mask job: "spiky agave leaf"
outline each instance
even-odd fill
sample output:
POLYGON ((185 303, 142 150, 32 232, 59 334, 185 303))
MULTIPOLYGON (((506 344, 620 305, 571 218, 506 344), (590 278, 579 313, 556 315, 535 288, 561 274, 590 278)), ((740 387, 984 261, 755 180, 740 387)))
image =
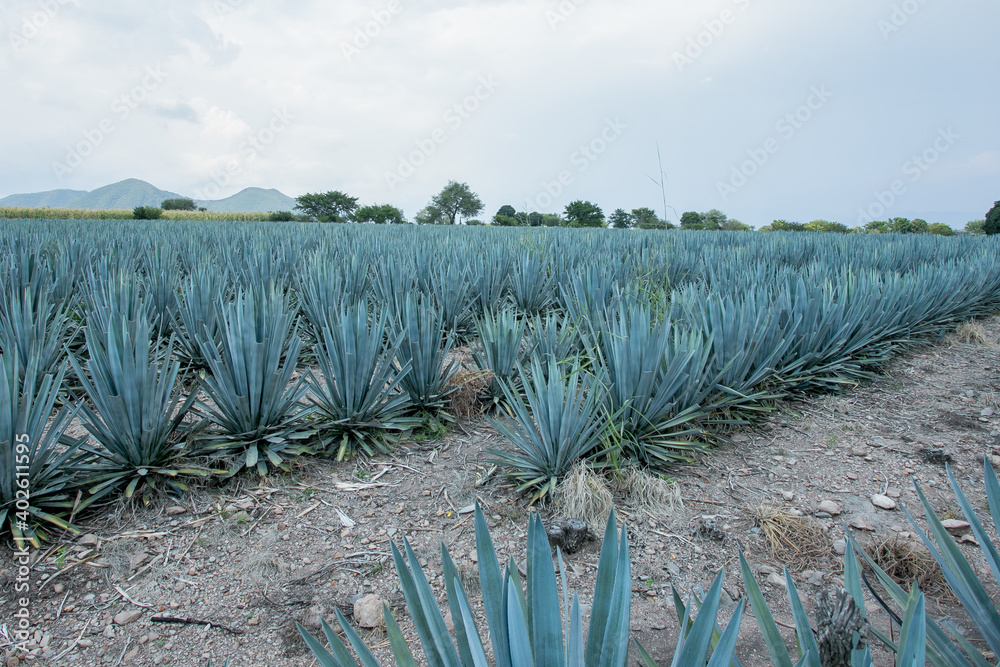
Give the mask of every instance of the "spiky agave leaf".
POLYGON ((65 362, 52 374, 40 374, 37 352, 29 358, 28 367, 22 370, 17 352, 3 352, 0 356, 0 532, 8 527, 17 542, 26 541, 38 547, 48 531, 46 524, 62 529, 78 532, 66 519, 74 507, 75 497, 83 482, 79 473, 79 441, 58 442, 72 418, 72 410, 67 406, 52 414, 66 369, 65 362))
POLYGON ((555 298, 554 281, 547 262, 536 252, 530 252, 515 260, 511 277, 511 289, 513 300, 518 309, 530 315, 534 315, 544 310, 555 298))
POLYGON ((448 354, 452 347, 453 337, 445 331, 446 322, 443 313, 433 302, 410 295, 404 300, 402 319, 394 323, 392 329, 395 335, 401 336, 396 355, 401 366, 408 366, 410 371, 401 377, 400 385, 407 394, 412 405, 423 411, 439 411, 444 405, 445 399, 457 389, 449 383, 459 368, 454 360, 446 362, 448 354))
POLYGON ((274 283, 248 291, 240 291, 233 302, 221 306, 219 345, 206 344, 201 347, 212 373, 199 380, 212 405, 202 401, 197 402, 198 412, 215 425, 217 433, 205 435, 208 451, 233 459, 228 473, 235 474, 244 467, 265 475, 269 466, 289 467, 282 455, 295 455, 306 451, 301 443, 309 434, 301 429, 304 407, 300 402, 307 389, 303 377, 292 383, 302 340, 297 336, 298 325, 284 291, 274 283))
POLYGON ((475 328, 480 341, 473 349, 473 358, 480 369, 488 371, 493 375, 486 391, 486 407, 498 408, 505 395, 504 387, 517 387, 520 381, 517 365, 530 351, 525 345, 526 320, 520 317, 513 309, 507 308, 494 315, 488 312, 475 319, 475 328))
POLYGON ((23 373, 30 364, 30 359, 37 354, 38 372, 44 374, 56 373, 65 355, 65 345, 75 334, 78 326, 71 317, 68 305, 53 303, 51 289, 47 288, 36 291, 32 285, 20 288, 11 285, 5 294, 0 294, 0 346, 3 350, 16 351, 19 356, 19 367, 23 373))
POLYGON ((312 425, 319 431, 321 448, 336 452, 337 461, 350 458, 359 448, 370 456, 377 450, 387 453, 394 434, 419 426, 421 420, 405 416, 409 405, 408 396, 397 388, 410 369, 408 363, 398 370, 394 359, 403 337, 398 334, 386 341, 388 314, 384 308, 370 314, 367 305, 359 303, 352 306, 341 306, 337 315, 331 316, 322 329, 316 354, 321 373, 320 380, 308 373, 306 381, 310 391, 308 401, 314 408, 312 425))
POLYGON ((208 362, 202 352, 203 347, 209 344, 216 345, 219 337, 219 321, 220 305, 227 301, 228 278, 223 268, 204 262, 200 262, 193 266, 188 274, 181 282, 182 295, 179 300, 179 304, 172 315, 174 319, 173 329, 178 332, 179 354, 187 363, 196 368, 208 368, 208 362))
POLYGON ((79 410, 83 424, 99 446, 83 448, 100 459, 99 474, 90 490, 94 500, 124 486, 127 498, 139 490, 146 503, 160 481, 177 493, 186 490, 186 485, 178 478, 184 475, 206 475, 206 471, 185 466, 179 462, 187 454, 184 443, 188 428, 182 428, 182 421, 196 400, 195 392, 185 398, 177 382, 180 362, 170 359, 175 342, 172 337, 161 352, 161 341, 152 337, 152 325, 141 313, 130 321, 126 315, 97 306, 107 327, 87 326, 86 341, 90 356, 86 361, 71 357, 70 361, 90 402, 81 404, 79 410))
POLYGON ((496 462, 511 468, 507 475, 519 482, 518 491, 531 490, 535 499, 543 498, 554 490, 560 478, 566 475, 577 461, 595 453, 602 445, 605 416, 603 409, 605 398, 604 388, 599 379, 585 372, 576 364, 567 370, 551 357, 547 362, 548 370, 543 372, 540 359, 532 358, 530 375, 523 369, 519 369, 523 384, 524 398, 507 387, 503 387, 512 416, 490 420, 500 433, 513 442, 519 451, 515 453, 488 450, 496 457, 496 462))

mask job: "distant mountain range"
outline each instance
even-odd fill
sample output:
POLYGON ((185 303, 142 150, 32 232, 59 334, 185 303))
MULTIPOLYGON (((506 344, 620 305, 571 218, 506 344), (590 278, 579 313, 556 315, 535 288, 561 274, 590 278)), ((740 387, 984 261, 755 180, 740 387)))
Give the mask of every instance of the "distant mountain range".
MULTIPOLYGON (((160 206, 165 199, 184 198, 179 194, 159 189, 147 182, 137 179, 127 179, 120 182, 105 186, 89 192, 76 190, 62 189, 30 194, 14 194, 0 199, 0 206, 35 208, 47 207, 95 210, 130 209, 140 206, 160 206)), ((292 211, 296 200, 276 190, 251 187, 224 199, 196 201, 196 205, 212 212, 255 212, 292 211)))

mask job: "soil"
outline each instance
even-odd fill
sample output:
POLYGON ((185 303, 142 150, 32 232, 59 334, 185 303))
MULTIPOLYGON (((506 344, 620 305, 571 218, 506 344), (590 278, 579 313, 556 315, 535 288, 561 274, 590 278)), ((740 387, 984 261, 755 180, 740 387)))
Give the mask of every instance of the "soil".
MULTIPOLYGON (((443 603, 440 544, 445 543, 466 583, 481 623, 471 507, 477 498, 484 508, 502 563, 510 557, 523 566, 529 503, 494 470, 487 450, 511 448, 484 419, 454 425, 440 440, 403 442, 394 455, 347 463, 305 458, 291 475, 238 479, 223 487, 197 489, 181 500, 165 498, 149 507, 125 505, 85 520, 86 537, 47 545, 33 555, 31 612, 36 630, 32 655, 6 653, 7 664, 80 665, 217 665, 290 667, 315 664, 294 626, 297 619, 317 633, 319 617, 331 620, 335 607, 351 618, 357 597, 374 593, 389 602, 419 661, 422 657, 409 622, 389 552, 389 542, 408 538, 443 603), (156 622, 165 616, 199 622, 156 622)), ((902 511, 875 508, 871 495, 884 494, 903 504, 920 524, 923 515, 912 484, 917 481, 941 516, 961 518, 940 461, 946 457, 974 507, 984 508, 982 457, 1000 454, 1000 319, 983 322, 987 343, 968 343, 952 338, 913 350, 889 365, 878 379, 840 394, 782 401, 764 421, 731 435, 731 441, 690 465, 673 470, 683 503, 670 512, 654 512, 615 496, 619 517, 628 527, 633 572, 632 633, 660 663, 670 663, 678 628, 671 591, 674 586, 683 597, 709 585, 722 566, 727 572, 720 623, 727 619, 745 591, 735 554, 741 546, 755 571, 779 624, 793 625, 783 585, 764 582, 786 563, 772 552, 757 517, 764 508, 786 519, 799 513, 811 528, 815 552, 794 558, 792 574, 810 612, 818 591, 837 582, 842 563, 833 546, 848 529, 862 545, 874 545, 893 537, 912 541, 913 529, 902 511), (818 512, 822 501, 835 501, 841 514, 818 512)), ((570 586, 588 609, 600 546, 598 538, 566 558, 570 586)), ((13 553, 9 545, 0 548, 0 624, 11 621, 15 608, 13 553)), ((771 664, 749 608, 742 626, 739 657, 748 666, 771 664)), ((385 632, 360 630, 381 661, 392 664, 385 632)), ((961 541, 961 548, 986 581, 992 580, 976 545, 961 541)), ((954 614, 960 624, 970 626, 946 595, 931 601, 934 614, 954 614)), ((871 622, 888 634, 888 616, 872 601, 867 606, 871 622)), ((562 518, 558 505, 539 508, 546 524, 562 518)), ((792 630, 782 629, 794 655, 792 630)), ((889 664, 888 655, 879 653, 875 664, 889 664)), ((599 537, 604 526, 590 526, 599 537)))

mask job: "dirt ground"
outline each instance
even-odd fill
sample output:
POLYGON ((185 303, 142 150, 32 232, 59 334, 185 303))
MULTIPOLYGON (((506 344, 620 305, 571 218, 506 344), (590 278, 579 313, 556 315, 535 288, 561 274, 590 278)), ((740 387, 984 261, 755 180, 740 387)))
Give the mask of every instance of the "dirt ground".
MULTIPOLYGON (((297 619, 316 630, 319 617, 330 619, 335 605, 350 617, 357 597, 375 593, 389 602, 406 635, 413 636, 389 553, 389 541, 410 540, 443 604, 439 544, 446 544, 477 607, 478 585, 471 507, 477 498, 486 512, 502 563, 510 556, 523 567, 529 505, 491 467, 487 450, 511 448, 484 419, 460 424, 439 440, 403 443, 394 455, 345 464, 305 458, 292 475, 242 480, 149 507, 120 506, 116 512, 88 519, 85 538, 49 545, 33 556, 31 610, 36 630, 32 655, 5 653, 6 664, 73 665, 214 665, 291 667, 315 664, 293 625, 297 619), (212 623, 157 622, 158 616, 212 623)), ((772 553, 759 517, 768 512, 782 522, 801 514, 812 533, 789 540, 800 550, 812 543, 813 553, 786 553, 809 612, 816 592, 837 582, 842 560, 834 552, 846 526, 863 546, 914 537, 901 509, 885 510, 873 506, 872 494, 884 494, 922 518, 912 482, 919 482, 942 517, 961 518, 939 461, 946 456, 974 506, 984 509, 982 457, 1000 454, 1000 320, 984 321, 985 341, 962 342, 953 337, 906 353, 872 383, 835 395, 783 402, 762 423, 734 434, 731 443, 674 472, 682 500, 672 511, 657 513, 616 496, 619 517, 628 525, 633 569, 632 632, 659 662, 670 662, 677 630, 670 587, 684 594, 708 586, 721 567, 727 568, 721 620, 727 619, 744 590, 735 553, 743 547, 780 625, 793 624, 783 586, 774 582, 784 562, 772 553)), ((570 586, 588 610, 600 546, 597 539, 566 559, 570 586)), ((13 551, 0 546, 0 624, 9 623, 15 610, 13 551)), ((771 663, 748 608, 743 624, 740 657, 749 666, 771 663)), ((384 631, 361 631, 381 659, 390 660, 384 631)), ((975 544, 959 542, 984 579, 992 580, 975 544)), ((888 616, 873 601, 867 605, 872 622, 888 633, 888 616)), ((940 596, 931 607, 936 614, 954 613, 962 626, 970 624, 940 596)), ((547 523, 563 517, 559 505, 540 508, 547 523)))

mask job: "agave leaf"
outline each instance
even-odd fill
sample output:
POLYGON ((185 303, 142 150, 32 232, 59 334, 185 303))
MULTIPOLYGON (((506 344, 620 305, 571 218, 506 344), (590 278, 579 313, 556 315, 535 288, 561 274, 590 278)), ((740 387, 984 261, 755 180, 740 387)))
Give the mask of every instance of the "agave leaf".
POLYGON ((510 667, 509 647, 501 641, 503 621, 503 599, 505 582, 501 576, 500 569, 495 550, 481 508, 478 501, 475 505, 475 534, 478 565, 484 608, 493 648, 494 658, 498 667, 510 667))
POLYGON ((346 619, 338 608, 335 607, 334 611, 340 624, 352 647, 358 656, 363 667, 380 667, 379 663, 351 625, 346 619))
POLYGON ((562 622, 560 614, 552 612, 561 608, 552 557, 546 532, 539 516, 533 515, 529 527, 533 537, 528 558, 533 564, 528 577, 529 603, 532 610, 531 619, 534 653, 536 664, 551 665, 560 665, 564 663, 562 622))
POLYGON ((398 625, 391 614, 387 605, 383 603, 383 616, 386 623, 387 633, 389 637, 395 660, 398 667, 417 667, 417 664, 406 642, 398 625))
POLYGON ((507 581, 507 612, 508 616, 507 627, 511 665, 530 665, 535 664, 526 620, 523 614, 521 605, 517 599, 519 593, 514 590, 516 584, 511 580, 507 581))
POLYGON ((684 665, 691 664, 701 665, 706 662, 710 645, 711 637, 716 625, 720 597, 722 590, 723 571, 720 571, 705 597, 704 602, 689 632, 684 637, 684 646, 676 664, 684 665))
POLYGON ((296 621, 296 627, 308 647, 322 667, 349 667, 357 664, 349 655, 339 638, 328 625, 325 620, 321 620, 322 626, 330 642, 331 648, 341 659, 339 660, 329 653, 319 640, 314 637, 296 621), (338 644, 342 653, 338 651, 338 644))
POLYGON ((924 596, 915 585, 910 594, 906 608, 899 643, 900 649, 896 657, 896 667, 923 667, 925 663, 925 650, 926 644, 924 596))
POLYGON ((763 635, 773 662, 776 667, 792 667, 793 664, 759 586, 741 550, 739 555, 741 570, 746 588, 748 598, 760 629, 763 635))

